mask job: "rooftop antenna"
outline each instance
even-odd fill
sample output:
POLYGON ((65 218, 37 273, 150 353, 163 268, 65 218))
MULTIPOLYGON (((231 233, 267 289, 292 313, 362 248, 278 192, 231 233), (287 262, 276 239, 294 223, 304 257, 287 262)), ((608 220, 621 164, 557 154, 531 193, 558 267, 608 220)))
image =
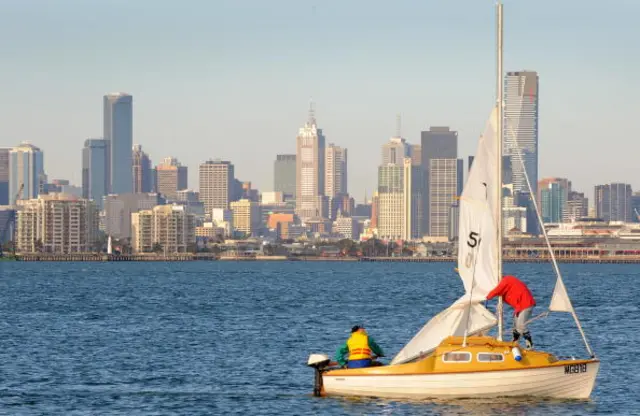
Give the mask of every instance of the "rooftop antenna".
POLYGON ((398 113, 396 116, 396 137, 401 138, 401 115, 398 113))
POLYGON ((315 110, 315 105, 313 101, 313 99, 310 99, 309 107, 308 122, 311 125, 316 125, 315 110))

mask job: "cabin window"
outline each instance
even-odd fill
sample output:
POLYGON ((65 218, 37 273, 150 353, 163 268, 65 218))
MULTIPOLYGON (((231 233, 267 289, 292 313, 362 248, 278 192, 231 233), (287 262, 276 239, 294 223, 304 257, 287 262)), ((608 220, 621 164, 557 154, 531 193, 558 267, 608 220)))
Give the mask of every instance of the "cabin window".
POLYGON ((460 362, 464 363, 471 362, 471 353, 469 352, 448 352, 443 355, 443 362, 452 363, 460 362))
POLYGON ((477 360, 480 362, 503 362, 504 360, 504 355, 500 353, 478 353, 477 356, 477 360))

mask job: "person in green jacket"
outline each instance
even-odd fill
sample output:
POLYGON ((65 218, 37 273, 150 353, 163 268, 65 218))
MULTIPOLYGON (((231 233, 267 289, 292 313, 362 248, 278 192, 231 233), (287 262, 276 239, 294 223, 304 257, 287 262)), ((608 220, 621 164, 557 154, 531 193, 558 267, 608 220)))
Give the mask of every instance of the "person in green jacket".
POLYGON ((363 326, 354 326, 351 331, 351 336, 338 350, 335 357, 335 361, 343 368, 346 364, 348 368, 362 368, 371 366, 372 362, 373 354, 378 357, 384 357, 384 352, 366 332, 363 326), (347 353, 349 357, 346 360, 347 353))

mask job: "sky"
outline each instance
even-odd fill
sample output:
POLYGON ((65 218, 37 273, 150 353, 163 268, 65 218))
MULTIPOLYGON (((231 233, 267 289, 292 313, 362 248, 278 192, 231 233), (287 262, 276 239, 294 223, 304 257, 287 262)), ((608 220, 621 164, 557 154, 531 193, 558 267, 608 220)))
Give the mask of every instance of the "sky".
MULTIPOLYGON (((238 179, 250 181, 262 191, 273 190, 273 162, 277 153, 295 153, 295 137, 306 120, 310 99, 315 103, 316 117, 328 141, 349 149, 349 191, 358 201, 375 190, 381 146, 396 132, 396 113, 402 116, 402 134, 410 143, 419 143, 421 131, 433 126, 448 126, 459 132, 459 157, 464 158, 473 153, 495 99, 495 2, 490 0, 271 0, 174 0, 0 0, 0 74, 2 81, 0 108, 0 146, 12 146, 28 140, 45 151, 45 168, 50 179, 68 179, 81 186, 81 151, 85 138, 102 136, 102 95, 120 90, 134 95, 134 143, 140 143, 156 164, 169 155, 189 166, 189 186, 197 190, 197 167, 204 160, 220 158, 233 161, 238 179)), ((505 0, 505 70, 536 70, 540 74, 539 133, 540 177, 554 176, 570 178, 575 189, 592 198, 594 184, 625 181, 640 190, 640 101, 640 24, 640 2, 633 0, 592 1, 588 0, 505 0)))

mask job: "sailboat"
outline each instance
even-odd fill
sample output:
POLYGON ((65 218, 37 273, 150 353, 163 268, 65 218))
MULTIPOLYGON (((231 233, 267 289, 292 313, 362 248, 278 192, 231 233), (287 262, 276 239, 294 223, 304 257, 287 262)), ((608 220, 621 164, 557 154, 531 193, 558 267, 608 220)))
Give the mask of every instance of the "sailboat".
POLYGON ((388 365, 354 369, 336 368, 325 354, 310 354, 307 364, 315 369, 314 395, 331 395, 418 399, 435 398, 461 398, 523 396, 574 399, 586 399, 591 395, 599 368, 599 363, 588 342, 569 297, 544 229, 543 233, 548 245, 557 277, 548 312, 564 312, 572 314, 590 357, 582 359, 560 359, 551 353, 529 349, 521 349, 518 343, 503 340, 504 328, 501 299, 495 315, 484 306, 486 295, 498 284, 502 274, 502 147, 503 143, 502 86, 502 3, 497 4, 498 38, 497 104, 492 111, 483 134, 479 141, 474 161, 460 199, 458 271, 466 293, 448 308, 431 319, 402 349, 388 365), (486 335, 497 326, 496 337, 486 335))

